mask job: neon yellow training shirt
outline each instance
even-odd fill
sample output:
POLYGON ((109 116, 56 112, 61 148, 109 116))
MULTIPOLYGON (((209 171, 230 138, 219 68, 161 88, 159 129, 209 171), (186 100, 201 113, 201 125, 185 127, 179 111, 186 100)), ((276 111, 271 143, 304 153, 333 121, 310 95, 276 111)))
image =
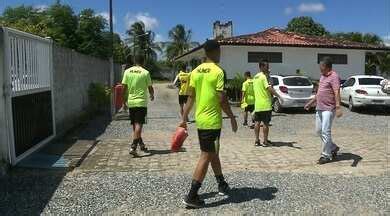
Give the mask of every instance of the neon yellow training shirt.
POLYGON ((128 100, 127 104, 129 108, 138 107, 147 107, 148 95, 148 87, 152 85, 151 78, 149 72, 145 69, 139 66, 134 66, 132 67, 131 67, 125 71, 123 77, 122 84, 127 85, 128 93, 128 100))
POLYGON ((178 76, 180 83, 179 95, 188 95, 188 90, 190 75, 190 73, 186 73, 182 71, 180 71, 178 75, 178 76))
POLYGON ((242 92, 245 92, 245 97, 243 99, 243 103, 247 104, 248 105, 254 105, 255 103, 255 99, 253 87, 253 79, 248 79, 243 83, 242 88, 242 92))
POLYGON ((259 72, 261 73, 256 74, 253 80, 253 86, 255 98, 255 112, 268 111, 272 110, 272 98, 271 94, 268 90, 269 84, 266 76, 263 72, 259 72))
POLYGON ((221 129, 222 125, 222 113, 220 103, 219 92, 223 91, 224 87, 224 72, 217 64, 213 63, 203 63, 196 68, 191 72, 190 81, 190 86, 194 89, 196 96, 196 124, 198 129, 221 129))

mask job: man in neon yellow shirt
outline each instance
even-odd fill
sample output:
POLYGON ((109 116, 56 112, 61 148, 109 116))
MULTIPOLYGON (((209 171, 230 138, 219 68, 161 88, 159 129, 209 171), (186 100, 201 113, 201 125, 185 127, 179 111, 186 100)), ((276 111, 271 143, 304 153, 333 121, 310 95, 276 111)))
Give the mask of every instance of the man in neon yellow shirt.
POLYGON ((187 73, 186 70, 185 65, 181 65, 181 67, 180 71, 176 77, 173 83, 173 86, 175 86, 178 81, 179 83, 179 96, 180 114, 182 117, 183 113, 183 108, 188 99, 188 89, 190 78, 190 73, 187 73))
MULTIPOLYGON (((255 101, 254 97, 253 84, 253 79, 251 78, 251 74, 248 70, 247 72, 245 72, 244 76, 246 80, 242 85, 242 93, 241 95, 242 107, 244 110, 244 121, 243 126, 247 126, 248 124, 247 120, 248 118, 248 112, 251 113, 254 111, 254 107, 255 101)), ((250 127, 253 128, 252 124, 250 127)), ((253 119, 252 117, 252 121, 253 123, 253 119)))
POLYGON ((255 113, 254 117, 255 123, 255 135, 256 139, 255 144, 257 146, 262 146, 259 138, 260 132, 261 122, 263 127, 263 146, 267 146, 270 144, 268 139, 269 129, 269 124, 271 120, 272 112, 272 94, 282 100, 280 96, 273 88, 269 83, 267 78, 269 75, 269 64, 267 60, 262 60, 259 62, 260 72, 254 76, 253 82, 253 86, 255 98, 255 113))
POLYGON ((134 156, 138 156, 136 151, 139 144, 140 150, 146 152, 147 150, 144 143, 142 139, 142 128, 146 121, 147 110, 148 92, 151 101, 155 100, 154 99, 154 91, 152 85, 151 78, 149 72, 141 66, 143 63, 143 56, 140 55, 135 57, 135 61, 136 65, 127 69, 124 73, 122 83, 124 86, 124 102, 127 107, 129 107, 129 114, 132 126, 133 126, 133 141, 130 147, 130 154, 134 156))
POLYGON ((237 123, 228 103, 224 90, 225 75, 223 70, 217 64, 220 58, 220 47, 217 41, 213 40, 209 40, 203 45, 207 59, 200 65, 191 72, 190 85, 189 89, 190 93, 188 101, 185 106, 181 127, 187 127, 186 123, 188 114, 196 101, 196 127, 197 125, 201 154, 198 163, 194 172, 190 191, 183 201, 187 206, 194 207, 202 207, 205 202, 198 197, 198 192, 205 177, 209 164, 211 164, 213 170, 218 184, 218 189, 220 194, 225 194, 230 189, 223 176, 219 154, 219 141, 222 124, 222 110, 227 114, 230 119, 233 132, 237 132, 237 123))

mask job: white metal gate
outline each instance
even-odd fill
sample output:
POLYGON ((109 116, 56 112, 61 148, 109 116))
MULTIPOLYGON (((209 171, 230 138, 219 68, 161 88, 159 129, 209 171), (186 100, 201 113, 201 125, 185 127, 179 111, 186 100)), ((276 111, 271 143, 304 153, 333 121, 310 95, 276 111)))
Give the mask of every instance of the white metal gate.
POLYGON ((5 104, 5 117, 8 131, 6 131, 8 144, 8 150, 10 163, 14 165, 22 159, 52 139, 55 135, 53 88, 52 49, 52 41, 33 35, 8 28, 3 28, 4 71, 3 69, 5 104))

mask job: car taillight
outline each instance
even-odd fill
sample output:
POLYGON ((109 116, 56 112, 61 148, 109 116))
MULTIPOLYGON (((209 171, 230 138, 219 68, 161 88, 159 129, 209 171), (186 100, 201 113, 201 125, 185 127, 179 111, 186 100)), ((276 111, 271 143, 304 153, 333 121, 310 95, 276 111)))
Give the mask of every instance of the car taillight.
POLYGON ((355 90, 356 93, 361 94, 367 95, 368 94, 367 91, 359 89, 355 90))
POLYGON ((284 93, 287 94, 288 94, 288 88, 285 86, 279 86, 279 90, 284 93))

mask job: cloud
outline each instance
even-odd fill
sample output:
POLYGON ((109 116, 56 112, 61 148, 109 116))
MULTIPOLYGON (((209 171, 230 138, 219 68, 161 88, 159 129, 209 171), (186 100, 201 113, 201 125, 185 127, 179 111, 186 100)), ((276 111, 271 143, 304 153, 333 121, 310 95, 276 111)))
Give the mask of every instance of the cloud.
MULTIPOLYGON (((102 16, 105 20, 106 18, 107 23, 109 23, 109 13, 107 12, 101 12, 96 15, 98 15, 102 16)), ((116 18, 117 17, 113 16, 113 24, 116 24, 116 18)))
POLYGON ((119 32, 118 34, 122 41, 123 40, 124 41, 127 37, 128 39, 128 36, 126 32, 119 32))
POLYGON ((38 10, 40 12, 47 10, 49 7, 48 5, 41 4, 43 5, 34 5, 33 8, 38 10))
POLYGON ((390 34, 386 36, 383 36, 382 38, 386 46, 390 46, 390 34))
POLYGON ((291 15, 289 14, 293 13, 294 9, 293 7, 286 7, 284 11, 285 15, 291 15))
POLYGON ((166 41, 163 35, 156 33, 155 38, 155 42, 161 42, 166 41))
POLYGON ((299 12, 304 13, 317 13, 325 11, 325 5, 321 3, 301 3, 297 8, 299 12))
POLYGON ((149 13, 143 12, 136 13, 138 14, 127 13, 124 19, 125 21, 126 27, 129 29, 133 23, 141 21, 145 24, 145 29, 148 30, 152 30, 155 28, 159 25, 159 21, 156 19, 158 18, 152 17, 149 13))

